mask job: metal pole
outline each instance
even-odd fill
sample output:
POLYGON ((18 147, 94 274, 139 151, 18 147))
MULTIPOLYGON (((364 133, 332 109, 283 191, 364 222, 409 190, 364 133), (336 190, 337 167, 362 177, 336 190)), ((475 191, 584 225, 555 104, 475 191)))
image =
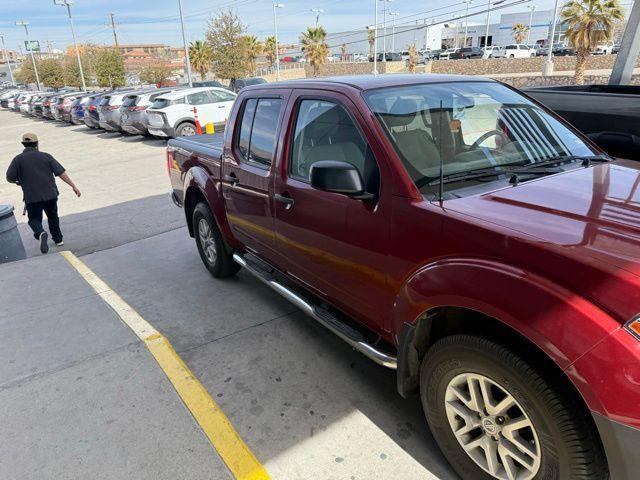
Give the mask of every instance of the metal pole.
POLYGON ((552 52, 555 34, 555 28, 557 20, 558 8, 558 0, 555 0, 554 9, 554 14, 553 21, 551 27, 550 42, 551 42, 548 49, 546 65, 544 66, 543 74, 549 75, 553 70, 552 52))
POLYGON ((276 9, 282 7, 282 4, 273 4, 274 27, 275 39, 275 62, 276 80, 279 81, 280 79, 279 52, 278 43, 277 16, 276 9))
POLYGON ((488 43, 489 23, 490 18, 491 0, 489 0, 488 5, 487 11, 486 26, 485 40, 484 45, 485 47, 489 46, 488 43))
POLYGON ((4 55, 9 71, 10 76, 10 80, 12 84, 15 84, 15 82, 12 69, 11 64, 6 47, 4 37, 4 35, 0 35, 0 39, 2 40, 2 43, 4 55))
MULTIPOLYGON (((31 57, 36 81, 37 89, 41 91, 41 86, 39 77, 36 63, 32 48, 29 48, 29 50, 31 57)), ((15 23, 18 26, 23 26, 25 30, 27 44, 31 47, 29 37, 28 26, 28 22, 20 21, 15 23)))
MULTIPOLYGON (((189 51, 187 45, 185 32, 184 25, 183 15, 182 0, 178 0, 179 11, 180 15, 181 28, 183 41, 183 45, 185 53, 186 69, 187 79, 189 87, 193 87, 191 72, 190 60, 189 51)), ((205 81, 204 77, 202 80, 205 81)))
POLYGON ((469 5, 474 1, 472 0, 465 0, 466 5, 465 16, 465 27, 464 34, 463 47, 467 47, 466 43, 468 31, 468 13, 469 5))
POLYGON ((619 52, 617 55, 609 82, 610 85, 626 84, 630 83, 636 60, 640 54, 640 1, 636 0, 630 13, 629 17, 621 43, 619 52))
POLYGON ((530 12, 529 26, 528 31, 527 40, 527 44, 530 44, 530 40, 532 24, 532 20, 533 12, 534 12, 536 8, 535 5, 531 5, 533 6, 529 6, 530 12))
POLYGON ((378 0, 374 0, 374 12, 375 10, 374 19, 374 46, 373 69, 373 74, 376 75, 378 74, 377 67, 377 39, 378 17, 378 0))
POLYGON ((72 18, 70 4, 68 0, 64 0, 63 5, 67 6, 67 9, 74 45, 76 52, 78 65, 79 67, 82 86, 83 91, 86 91, 86 86, 84 74, 79 50, 76 39, 75 30, 72 18))
POLYGON ((386 2, 389 0, 381 0, 384 2, 383 5, 383 62, 386 63, 386 13, 387 7, 386 2))

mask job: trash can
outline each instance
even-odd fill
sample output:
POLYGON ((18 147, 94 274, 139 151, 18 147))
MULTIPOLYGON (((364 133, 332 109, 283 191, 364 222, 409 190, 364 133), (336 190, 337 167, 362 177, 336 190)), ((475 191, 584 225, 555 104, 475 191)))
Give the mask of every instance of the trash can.
POLYGON ((17 227, 17 223, 13 212, 14 208, 10 205, 0 205, 0 263, 5 263, 26 258, 26 253, 17 227))

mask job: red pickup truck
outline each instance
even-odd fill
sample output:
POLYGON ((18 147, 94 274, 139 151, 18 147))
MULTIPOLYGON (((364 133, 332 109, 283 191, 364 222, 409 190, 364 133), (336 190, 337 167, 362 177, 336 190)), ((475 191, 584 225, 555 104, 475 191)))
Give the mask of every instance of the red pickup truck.
POLYGON ((610 157, 550 110, 510 87, 488 79, 437 75, 386 75, 285 82, 248 87, 239 94, 224 134, 172 139, 166 151, 174 203, 184 208, 187 224, 205 266, 215 278, 230 276, 243 267, 376 363, 397 370, 397 385, 400 395, 419 394, 430 429, 448 460, 464 479, 631 479, 640 476, 640 241, 640 164, 610 157))

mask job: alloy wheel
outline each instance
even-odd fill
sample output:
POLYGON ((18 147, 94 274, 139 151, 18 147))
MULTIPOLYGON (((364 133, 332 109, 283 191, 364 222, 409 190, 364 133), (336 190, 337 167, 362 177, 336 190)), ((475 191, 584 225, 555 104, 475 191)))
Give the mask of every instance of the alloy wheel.
POLYGON ((211 228, 207 220, 203 218, 201 218, 198 223, 198 233, 201 246, 203 252, 207 260, 211 265, 215 264, 217 257, 217 251, 215 239, 211 228))
POLYGON ((196 131, 195 128, 189 125, 187 125, 183 127, 181 132, 181 136, 192 136, 196 135, 196 131))
POLYGON ((535 476, 541 466, 541 449, 539 439, 533 424, 524 409, 506 389, 490 378, 474 373, 464 373, 456 376, 448 384, 445 394, 445 409, 449 424, 460 445, 471 459, 480 467, 495 478, 502 480, 528 480, 535 476))

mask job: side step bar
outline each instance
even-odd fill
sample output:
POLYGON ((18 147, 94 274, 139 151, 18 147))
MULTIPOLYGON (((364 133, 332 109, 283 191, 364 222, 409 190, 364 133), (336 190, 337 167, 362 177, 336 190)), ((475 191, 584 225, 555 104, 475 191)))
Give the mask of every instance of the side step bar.
POLYGON ((367 342, 363 335, 343 322, 329 311, 313 305, 296 293, 278 281, 272 274, 249 262, 241 255, 234 253, 233 258, 236 262, 255 276, 261 281, 284 297, 303 311, 350 345, 350 346, 378 364, 391 369, 397 369, 397 358, 379 350, 367 342))

